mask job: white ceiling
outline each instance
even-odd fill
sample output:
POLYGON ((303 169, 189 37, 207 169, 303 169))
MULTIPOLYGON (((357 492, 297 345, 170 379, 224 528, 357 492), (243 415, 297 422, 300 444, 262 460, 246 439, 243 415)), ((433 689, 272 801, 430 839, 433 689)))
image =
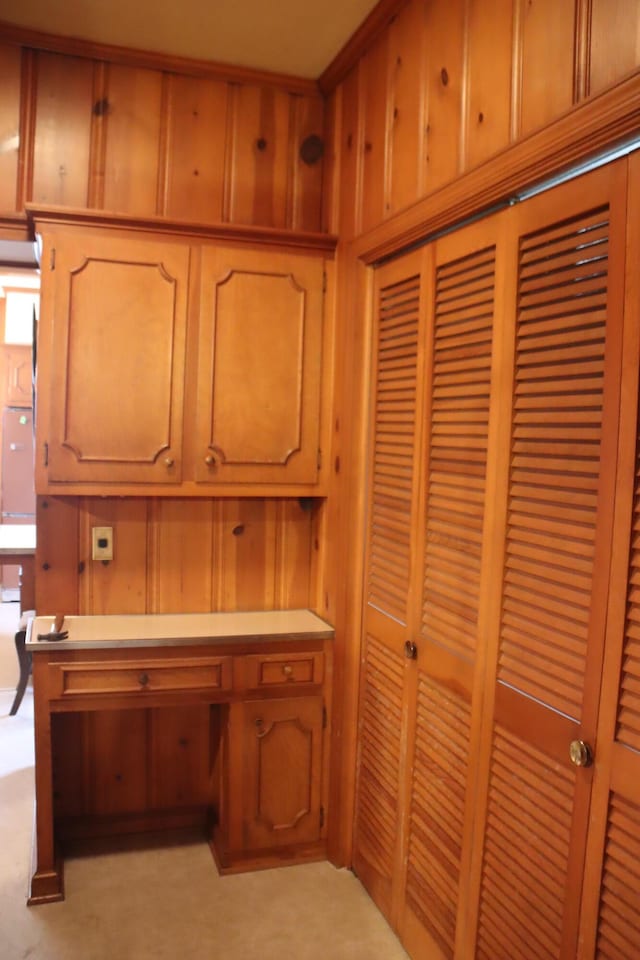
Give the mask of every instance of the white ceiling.
POLYGON ((231 64, 311 78, 319 76, 376 4, 376 0, 220 0, 29 0, 1 0, 0 20, 43 32, 180 56, 231 64))

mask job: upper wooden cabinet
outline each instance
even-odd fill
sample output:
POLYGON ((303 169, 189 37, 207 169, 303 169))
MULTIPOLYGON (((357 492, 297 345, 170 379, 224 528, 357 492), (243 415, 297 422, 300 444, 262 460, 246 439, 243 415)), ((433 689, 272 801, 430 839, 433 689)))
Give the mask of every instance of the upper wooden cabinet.
POLYGON ((195 473, 198 482, 316 482, 318 467, 320 383, 322 344, 322 293, 323 263, 318 258, 262 251, 209 247, 203 251, 198 369, 197 422, 198 450, 195 473))
POLYGON ((283 495, 318 493, 322 385, 324 260, 320 253, 194 241, 193 237, 171 235, 161 238, 124 231, 47 226, 43 229, 42 296, 37 378, 38 412, 36 486, 40 493, 202 494, 265 495, 275 483, 283 495))
POLYGON ((50 237, 49 261, 44 265, 43 278, 54 282, 54 302, 47 298, 47 314, 43 310, 41 351, 51 353, 45 382, 38 380, 38 398, 46 391, 49 411, 48 424, 39 416, 42 461, 49 483, 89 482, 93 483, 153 481, 175 483, 181 480, 182 419, 189 247, 174 244, 77 235, 50 237))

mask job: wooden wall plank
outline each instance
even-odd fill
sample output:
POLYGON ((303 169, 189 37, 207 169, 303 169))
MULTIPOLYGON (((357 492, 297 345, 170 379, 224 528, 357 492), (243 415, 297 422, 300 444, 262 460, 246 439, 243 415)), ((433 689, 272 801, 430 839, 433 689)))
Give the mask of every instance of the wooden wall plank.
POLYGON ((275 556, 276 574, 274 603, 277 609, 297 608, 310 606, 310 589, 314 522, 315 518, 315 510, 312 502, 285 499, 276 502, 276 533, 275 556))
POLYGON ((88 60, 39 52, 37 59, 37 81, 33 165, 33 179, 30 199, 41 203, 80 207, 87 206, 93 98, 93 63, 88 60))
POLYGON ((80 594, 80 614, 128 613, 145 613, 147 590, 147 525, 148 503, 145 499, 96 498, 82 499, 79 532, 80 555, 84 565, 80 594), (93 526, 113 527, 114 559, 110 562, 91 560, 91 530, 93 526))
POLYGON ((287 204, 290 107, 288 94, 278 90, 250 85, 234 85, 230 183, 230 201, 229 218, 231 222, 278 227, 286 226, 287 204))
POLYGON ((391 214, 419 198, 424 191, 424 180, 425 168, 424 157, 426 134, 424 117, 425 101, 425 47, 426 33, 425 4, 420 0, 412 0, 401 11, 390 26, 389 66, 390 89, 389 148, 390 153, 389 194, 386 203, 387 213, 391 214))
POLYGON ((521 83, 519 135, 523 135, 551 121, 560 114, 571 107, 573 101, 574 79, 574 58, 569 55, 574 43, 576 24, 576 0, 519 0, 520 5, 521 83))
POLYGON ((221 523, 217 533, 224 563, 218 571, 218 594, 215 609, 226 610, 242 610, 273 609, 275 597, 275 559, 276 525, 275 501, 245 499, 224 501, 220 505, 221 523))
POLYGON ((341 122, 339 131, 340 143, 340 168, 338 172, 339 194, 338 206, 339 210, 338 232, 342 239, 347 240, 352 238, 361 231, 361 184, 363 160, 362 130, 361 68, 359 64, 350 73, 341 86, 341 122))
POLYGON ((0 45, 0 89, 3 93, 0 97, 0 211, 13 213, 17 208, 18 155, 20 128, 20 106, 22 61, 20 48, 4 43, 0 45))
POLYGON ((36 609, 39 615, 62 614, 75 614, 79 612, 78 584, 78 514, 75 497, 36 497, 37 544, 36 549, 36 609))
POLYGON ((472 168, 508 145, 510 137, 511 107, 513 0, 469 0, 469 9, 467 31, 468 56, 467 63, 467 99, 465 168, 472 168))
POLYGON ((426 191, 428 192, 453 179, 459 171, 461 162, 462 104, 464 68, 464 3, 451 3, 447 0, 435 0, 427 5, 426 16, 427 49, 426 54, 427 111, 426 128, 427 140, 426 159, 426 191))
POLYGON ((318 137, 323 141, 324 127, 324 103, 320 97, 307 97, 297 96, 292 98, 293 116, 291 170, 292 172, 292 191, 290 225, 293 229, 316 232, 322 230, 321 216, 324 162, 322 156, 312 162, 305 162, 301 155, 301 147, 308 137, 318 137))
POLYGON ((228 85, 221 81, 173 75, 168 78, 169 88, 169 103, 166 193, 163 211, 165 216, 203 221, 222 221, 226 150, 228 85))
POLYGON ((388 32, 381 36, 364 56, 362 62, 364 90, 364 131, 362 228, 366 230, 378 223, 384 218, 388 186, 387 181, 388 163, 387 137, 389 104, 388 67, 388 53, 389 41, 388 32))
POLYGON ((593 95, 640 66, 640 0, 592 0, 589 92, 593 95))
POLYGON ((156 71, 109 65, 107 85, 107 113, 104 179, 104 205, 106 209, 140 215, 152 215, 156 213, 159 164, 159 148, 161 129, 162 73, 156 71))
POLYGON ((206 612, 212 610, 211 577, 213 532, 213 504, 211 500, 157 499, 149 502, 150 532, 149 592, 147 611, 155 613, 190 612, 206 612))

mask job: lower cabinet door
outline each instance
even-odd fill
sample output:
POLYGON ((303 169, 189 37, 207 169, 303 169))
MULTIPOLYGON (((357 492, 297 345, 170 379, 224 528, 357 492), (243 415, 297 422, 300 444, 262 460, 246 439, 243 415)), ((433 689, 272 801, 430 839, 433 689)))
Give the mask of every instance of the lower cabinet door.
POLYGON ((273 848, 319 841, 321 828, 321 792, 323 705, 322 696, 295 699, 246 702, 244 711, 245 783, 243 828, 245 849, 273 848))

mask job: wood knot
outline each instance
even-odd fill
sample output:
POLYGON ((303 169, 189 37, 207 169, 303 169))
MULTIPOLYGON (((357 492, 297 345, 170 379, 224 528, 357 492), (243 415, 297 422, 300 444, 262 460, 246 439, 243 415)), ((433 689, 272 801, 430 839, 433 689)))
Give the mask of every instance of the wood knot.
POLYGON ((447 86, 449 82, 449 75, 447 69, 443 67, 440 75, 441 77, 441 81, 444 86, 447 86))
POLYGON ((238 524, 232 528, 232 534, 235 536, 239 536, 243 534, 245 529, 244 524, 238 524))
POLYGON ((315 165, 322 157, 324 153, 324 142, 321 137, 315 134, 311 134, 304 139, 300 147, 299 155, 303 163, 310 166, 315 165))
POLYGON ((105 115, 109 109, 109 100, 105 97, 97 101, 94 105, 93 110, 93 114, 98 117, 105 115))
POLYGON ((267 146, 267 141, 264 137, 259 137, 256 142, 256 146, 257 150, 262 152, 266 150, 267 146))

